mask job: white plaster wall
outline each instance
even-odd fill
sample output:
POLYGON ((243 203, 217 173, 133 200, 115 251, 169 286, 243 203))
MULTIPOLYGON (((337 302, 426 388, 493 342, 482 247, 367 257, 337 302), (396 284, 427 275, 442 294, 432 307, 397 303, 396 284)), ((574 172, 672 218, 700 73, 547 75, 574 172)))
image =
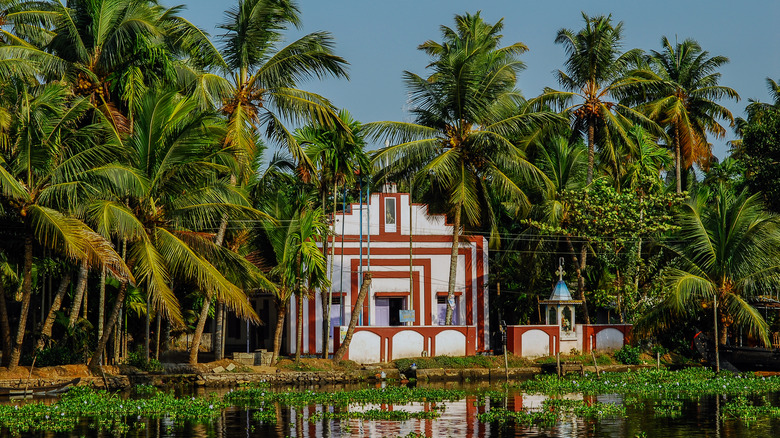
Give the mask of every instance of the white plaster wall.
POLYGON ((575 339, 564 339, 562 338, 560 342, 560 351, 562 355, 568 355, 574 349, 581 353, 583 349, 581 348, 582 344, 575 339))
POLYGON ((365 331, 356 331, 353 335, 349 348, 349 359, 359 363, 377 363, 381 361, 380 348, 381 337, 373 333, 365 331))
MULTIPOLYGON (((396 359, 412 357, 419 357, 424 349, 424 337, 420 334, 411 330, 404 330, 395 334, 392 339, 392 360, 396 359)), ((351 354, 349 359, 352 359, 351 354)))
POLYGON ((622 348, 624 341, 622 332, 613 328, 608 328, 600 331, 596 334, 596 349, 599 351, 613 351, 622 348))
POLYGON ((549 356, 550 346, 550 336, 542 330, 537 330, 533 329, 523 333, 521 340, 522 345, 521 350, 521 357, 530 357, 549 356))
POLYGON ((445 330, 435 335, 435 355, 439 356, 443 355, 452 356, 466 356, 466 338, 464 334, 455 330, 445 330))

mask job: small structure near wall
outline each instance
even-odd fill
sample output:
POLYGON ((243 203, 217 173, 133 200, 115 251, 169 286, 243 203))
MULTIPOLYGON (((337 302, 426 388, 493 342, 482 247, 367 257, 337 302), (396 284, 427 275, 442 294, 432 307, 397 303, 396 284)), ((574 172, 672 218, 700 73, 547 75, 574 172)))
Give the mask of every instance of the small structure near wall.
POLYGON ((558 353, 567 354, 573 351, 586 353, 592 350, 607 351, 619 349, 628 342, 632 326, 628 324, 576 324, 575 306, 584 304, 581 300, 574 300, 563 278, 563 260, 561 258, 557 272, 559 278, 549 298, 538 303, 545 306, 545 325, 520 325, 507 327, 507 350, 515 355, 530 358, 557 354, 558 353))
POLYGON ((564 273, 563 266, 563 260, 561 257, 557 272, 559 279, 549 299, 541 301, 539 304, 545 306, 546 325, 558 326, 559 328, 561 347, 563 351, 567 351, 566 346, 570 349, 578 349, 578 333, 575 318, 575 310, 574 306, 583 304, 581 300, 574 300, 563 278, 564 273))

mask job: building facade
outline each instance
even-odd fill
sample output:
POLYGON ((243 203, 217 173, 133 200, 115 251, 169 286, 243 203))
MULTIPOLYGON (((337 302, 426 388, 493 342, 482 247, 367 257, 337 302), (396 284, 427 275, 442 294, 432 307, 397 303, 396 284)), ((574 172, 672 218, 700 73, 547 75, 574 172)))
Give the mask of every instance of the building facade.
MULTIPOLYGON (((434 348, 452 353, 489 350, 488 295, 487 291, 488 257, 487 240, 481 236, 462 236, 459 245, 455 300, 448 303, 447 296, 453 229, 443 215, 430 215, 426 205, 410 203, 409 193, 395 193, 395 185, 385 185, 383 192, 371 194, 368 204, 354 204, 335 216, 335 245, 328 250, 328 264, 332 281, 331 332, 344 332, 354 311, 360 312, 359 329, 353 339, 350 356, 356 359, 361 341, 359 333, 368 333, 372 327, 396 328, 382 333, 402 333, 408 339, 422 337, 421 347, 405 348, 411 356, 435 354, 434 348), (357 297, 364 273, 370 271, 372 275, 371 288, 362 308, 356 309, 357 297), (474 328, 449 332, 440 332, 448 304, 454 306, 453 326, 474 328), (446 344, 464 342, 463 350, 446 344), (425 336, 436 328, 437 337, 425 336)), ((322 303, 320 293, 304 301, 303 353, 308 354, 322 353, 322 303)), ((295 334, 297 303, 292 302, 286 328, 288 334, 295 334)), ((290 352, 296 351, 296 336, 286 336, 285 349, 290 352)), ((388 344, 383 360, 397 359, 399 352, 388 344)), ((367 347, 375 348, 366 338, 367 347)))

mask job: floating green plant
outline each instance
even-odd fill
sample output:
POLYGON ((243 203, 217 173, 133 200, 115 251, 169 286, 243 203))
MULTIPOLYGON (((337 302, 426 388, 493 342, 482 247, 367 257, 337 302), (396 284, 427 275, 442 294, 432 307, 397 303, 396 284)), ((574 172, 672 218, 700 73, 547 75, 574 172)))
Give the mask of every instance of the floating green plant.
POLYGON ((548 399, 543 402, 540 409, 536 410, 523 409, 519 411, 513 411, 503 408, 494 408, 487 412, 479 415, 479 421, 484 422, 496 422, 503 423, 511 421, 524 425, 539 425, 550 426, 567 417, 575 417, 589 419, 620 416, 625 416, 625 409, 624 405, 597 402, 589 405, 582 400, 558 399, 548 399))
POLYGON ((541 375, 533 379, 518 384, 514 387, 527 393, 540 393, 550 395, 569 393, 598 394, 622 394, 645 395, 667 394, 694 395, 715 394, 734 395, 764 393, 780 391, 780 377, 758 377, 752 374, 742 375, 721 374, 717 376, 712 370, 702 369, 687 369, 679 371, 657 370, 641 370, 636 372, 618 373, 602 373, 600 378, 587 372, 585 376, 574 376, 570 375, 560 378, 553 375, 541 375))

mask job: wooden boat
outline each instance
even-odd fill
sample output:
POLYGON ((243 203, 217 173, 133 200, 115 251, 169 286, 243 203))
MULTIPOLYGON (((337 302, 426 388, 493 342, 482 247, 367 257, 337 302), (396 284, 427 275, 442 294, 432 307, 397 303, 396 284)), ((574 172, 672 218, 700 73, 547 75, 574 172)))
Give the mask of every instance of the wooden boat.
POLYGON ((0 386, 0 397, 9 397, 43 395, 56 395, 67 391, 72 386, 76 385, 80 382, 81 378, 74 378, 72 380, 51 385, 39 386, 30 386, 25 388, 23 381, 18 386, 6 387, 0 386))
MULTIPOLYGON (((728 370, 736 372, 747 371, 780 371, 780 348, 747 347, 728 345, 720 345, 719 350, 720 368, 723 370, 728 370)), ((701 331, 694 336, 694 347, 705 360, 711 365, 715 366, 715 360, 714 343, 705 335, 701 331)))

